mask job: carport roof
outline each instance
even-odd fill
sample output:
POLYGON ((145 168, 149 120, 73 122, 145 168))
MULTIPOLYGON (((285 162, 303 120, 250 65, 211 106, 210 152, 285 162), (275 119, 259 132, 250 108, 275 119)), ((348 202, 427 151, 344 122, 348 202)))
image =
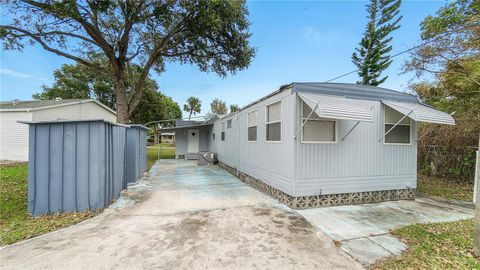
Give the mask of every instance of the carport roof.
POLYGON ((173 131, 181 129, 194 128, 201 127, 212 126, 213 124, 213 122, 208 122, 204 123, 201 123, 193 125, 188 125, 175 127, 163 128, 161 129, 162 133, 164 131, 173 131))

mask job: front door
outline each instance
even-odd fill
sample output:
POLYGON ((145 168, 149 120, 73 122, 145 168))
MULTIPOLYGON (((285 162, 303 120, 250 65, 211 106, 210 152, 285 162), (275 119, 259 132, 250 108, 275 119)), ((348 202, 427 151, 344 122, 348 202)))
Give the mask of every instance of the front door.
POLYGON ((197 129, 188 129, 187 152, 190 153, 198 153, 199 151, 199 130, 197 129))

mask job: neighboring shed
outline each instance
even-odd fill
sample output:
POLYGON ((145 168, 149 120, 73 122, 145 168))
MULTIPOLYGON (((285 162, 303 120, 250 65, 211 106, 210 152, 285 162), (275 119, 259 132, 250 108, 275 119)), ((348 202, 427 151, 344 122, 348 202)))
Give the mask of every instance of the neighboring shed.
MULTIPOLYGON (((199 126, 203 125, 209 139, 202 151, 210 151, 218 154, 219 164, 241 178, 273 196, 291 207, 300 208, 327 205, 349 204, 413 198, 416 187, 417 162, 417 122, 425 122, 454 125, 454 120, 450 115, 436 110, 420 102, 415 96, 384 88, 354 84, 320 83, 292 83, 253 103, 232 114, 215 119, 212 123, 195 123, 199 126)), ((177 152, 184 152, 190 141, 178 139, 183 133, 184 128, 177 132, 177 152)))
POLYGON ((116 112, 106 106, 98 101, 91 99, 59 99, 55 100, 16 101, 0 102, 0 160, 28 161, 28 145, 29 137, 28 126, 24 124, 18 123, 18 121, 39 121, 72 120, 102 119, 112 122, 116 122, 116 112))

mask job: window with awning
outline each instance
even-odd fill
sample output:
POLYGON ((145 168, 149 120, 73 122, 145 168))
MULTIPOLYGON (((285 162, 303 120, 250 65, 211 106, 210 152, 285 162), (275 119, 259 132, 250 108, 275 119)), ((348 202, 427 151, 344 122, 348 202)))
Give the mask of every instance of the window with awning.
POLYGON ((386 106, 400 113, 417 122, 425 122, 430 123, 451 125, 455 125, 455 121, 451 115, 447 113, 439 111, 426 105, 418 103, 402 102, 392 101, 388 101, 382 100, 382 103, 386 106))

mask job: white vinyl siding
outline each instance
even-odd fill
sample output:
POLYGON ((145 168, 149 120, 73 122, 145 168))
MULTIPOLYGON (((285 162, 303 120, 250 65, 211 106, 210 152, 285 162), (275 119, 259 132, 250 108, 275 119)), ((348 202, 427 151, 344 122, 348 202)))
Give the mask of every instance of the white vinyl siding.
POLYGON ((384 113, 385 111, 384 117, 385 121, 384 126, 384 133, 391 131, 385 135, 384 140, 386 144, 411 144, 411 121, 409 117, 404 117, 405 115, 390 108, 384 105, 384 113), (396 123, 402 119, 404 119, 395 126, 396 123), (390 130, 393 126, 394 128, 390 130))
POLYGON ((303 102, 302 103, 302 123, 304 123, 301 134, 302 138, 302 143, 337 143, 337 121, 328 119, 320 118, 314 111, 313 114, 310 107, 303 102))
POLYGON ((266 141, 270 141, 277 142, 281 141, 281 102, 277 102, 267 106, 266 113, 266 141))
POLYGON ((18 121, 32 121, 32 112, 0 112, 0 160, 28 161, 29 126, 26 124, 18 123, 18 121))
POLYGON ((36 110, 32 112, 33 114, 33 121, 41 121, 64 120, 74 120, 97 119, 102 119, 113 122, 116 122, 116 115, 110 111, 106 109, 94 102, 87 102, 79 104, 74 104, 57 107, 36 110))
POLYGON ((248 141, 251 142, 255 142, 257 141, 258 123, 258 111, 256 110, 253 111, 248 113, 248 119, 247 123, 248 133, 248 141))
POLYGON ((0 112, 0 119, 1 123, 0 138, 1 142, 0 149, 0 159, 7 160, 11 160, 28 161, 28 150, 29 136, 28 125, 19 123, 16 121, 44 121, 67 120, 103 119, 112 122, 116 122, 116 115, 112 112, 106 109, 91 100, 90 102, 79 103, 49 108, 41 108, 30 111, 7 111, 7 110, 0 112))

